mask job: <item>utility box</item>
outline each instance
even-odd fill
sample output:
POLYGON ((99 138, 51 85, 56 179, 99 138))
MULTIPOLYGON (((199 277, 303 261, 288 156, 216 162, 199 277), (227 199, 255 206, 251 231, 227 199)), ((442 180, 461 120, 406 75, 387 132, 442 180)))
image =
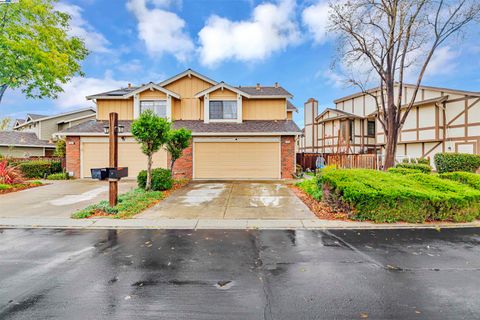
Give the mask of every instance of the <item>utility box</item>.
POLYGON ((121 178, 128 177, 128 167, 120 167, 116 168, 107 168, 108 172, 108 178, 111 179, 115 179, 120 180, 121 178))
POLYGON ((105 180, 108 178, 108 168, 92 168, 91 171, 91 175, 92 179, 105 180))

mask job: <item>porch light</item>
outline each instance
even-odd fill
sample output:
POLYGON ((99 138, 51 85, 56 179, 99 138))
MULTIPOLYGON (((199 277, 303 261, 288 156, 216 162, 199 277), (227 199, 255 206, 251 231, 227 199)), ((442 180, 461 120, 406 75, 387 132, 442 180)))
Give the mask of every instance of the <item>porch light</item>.
POLYGON ((104 133, 108 135, 109 133, 109 126, 107 125, 103 127, 103 129, 104 133))
POLYGON ((124 131, 124 125, 118 125, 118 133, 123 133, 124 131))

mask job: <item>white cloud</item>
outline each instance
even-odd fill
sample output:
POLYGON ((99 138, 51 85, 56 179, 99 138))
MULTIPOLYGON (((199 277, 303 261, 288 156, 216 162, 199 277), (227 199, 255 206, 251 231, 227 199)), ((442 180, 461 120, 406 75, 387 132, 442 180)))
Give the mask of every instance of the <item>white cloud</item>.
MULTIPOLYGON (((147 0, 129 0, 126 7, 134 14, 138 21, 138 29, 139 37, 145 44, 150 55, 160 55, 167 53, 174 55, 178 61, 185 61, 194 49, 194 45, 185 29, 186 22, 174 13, 158 8, 147 8, 147 0)), ((172 1, 158 0, 152 1, 151 4, 164 6, 168 4, 172 1)))
POLYGON ((103 78, 81 77, 74 77, 67 84, 63 85, 64 92, 60 93, 54 102, 57 107, 61 109, 69 109, 73 108, 93 106, 93 101, 86 101, 86 96, 108 91, 118 89, 122 87, 126 87, 128 85, 128 81, 116 80, 112 78, 108 71, 103 78))
POLYGON ((330 69, 324 71, 320 71, 315 74, 315 78, 322 78, 326 80, 327 84, 335 88, 344 88, 346 85, 346 78, 345 76, 330 69))
POLYGON ((314 4, 305 8, 302 13, 302 19, 303 23, 307 28, 312 35, 315 42, 321 44, 328 40, 327 28, 329 21, 329 6, 328 2, 321 0, 314 4))
POLYGON ((281 0, 277 3, 263 3, 255 7, 250 20, 238 21, 234 21, 215 15, 210 16, 205 26, 200 30, 199 35, 200 46, 199 50, 201 63, 205 65, 214 65, 229 59, 244 61, 260 60, 266 58, 276 51, 283 50, 288 46, 299 42, 301 37, 296 23, 294 14, 295 10, 295 0, 281 0))
POLYGON ((458 64, 456 59, 460 56, 460 52, 453 50, 451 47, 447 46, 443 47, 437 49, 434 54, 427 68, 426 72, 426 76, 431 76, 446 75, 451 74, 456 68, 458 64))
POLYGON ((69 14, 71 18, 70 22, 70 26, 69 35, 81 38, 85 41, 85 44, 88 49, 93 52, 99 52, 103 53, 109 51, 108 45, 110 44, 108 40, 100 33, 96 31, 94 27, 87 22, 82 16, 83 9, 79 6, 65 3, 59 3, 61 2, 55 4, 55 9, 62 12, 69 14))

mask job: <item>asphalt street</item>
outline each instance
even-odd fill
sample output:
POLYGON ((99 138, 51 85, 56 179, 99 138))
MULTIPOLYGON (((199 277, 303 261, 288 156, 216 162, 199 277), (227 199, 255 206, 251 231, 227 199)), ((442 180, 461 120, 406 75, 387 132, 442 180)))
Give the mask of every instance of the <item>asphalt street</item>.
POLYGON ((0 319, 287 319, 480 319, 480 229, 466 228, 462 229, 397 230, 275 231, 181 230, 66 230, 44 229, 0 229, 0 319))

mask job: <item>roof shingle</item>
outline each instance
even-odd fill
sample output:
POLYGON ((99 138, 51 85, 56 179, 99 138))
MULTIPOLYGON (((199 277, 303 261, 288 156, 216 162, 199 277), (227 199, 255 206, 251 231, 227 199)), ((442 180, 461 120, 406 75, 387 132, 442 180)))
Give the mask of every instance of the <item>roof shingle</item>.
POLYGON ((0 131, 0 145, 5 146, 31 146, 46 147, 50 147, 54 148, 56 146, 52 143, 48 143, 50 142, 46 140, 39 140, 35 133, 31 132, 11 131, 0 131))

